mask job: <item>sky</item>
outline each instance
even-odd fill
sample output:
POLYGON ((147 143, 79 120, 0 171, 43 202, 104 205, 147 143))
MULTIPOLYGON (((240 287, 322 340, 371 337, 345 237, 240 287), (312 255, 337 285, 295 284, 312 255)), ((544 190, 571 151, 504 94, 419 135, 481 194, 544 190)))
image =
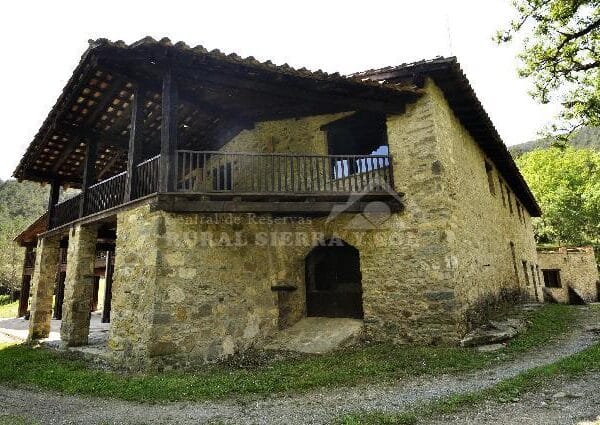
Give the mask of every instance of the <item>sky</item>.
POLYGON ((514 13, 509 0, 344 1, 201 1, 105 0, 98 2, 56 0, 36 1, 21 0, 3 3, 0 24, 2 60, 0 79, 3 83, 0 117, 1 130, 0 179, 8 179, 71 75, 90 39, 103 38, 133 42, 149 34, 157 39, 168 37, 174 42, 182 40, 191 46, 200 44, 209 49, 217 48, 226 53, 235 53, 281 64, 343 74, 439 56, 456 56, 485 108, 506 144, 511 145, 538 138, 538 133, 557 113, 557 105, 540 105, 529 97, 530 82, 517 77, 519 43, 499 47, 491 38, 496 30, 507 25, 514 13))

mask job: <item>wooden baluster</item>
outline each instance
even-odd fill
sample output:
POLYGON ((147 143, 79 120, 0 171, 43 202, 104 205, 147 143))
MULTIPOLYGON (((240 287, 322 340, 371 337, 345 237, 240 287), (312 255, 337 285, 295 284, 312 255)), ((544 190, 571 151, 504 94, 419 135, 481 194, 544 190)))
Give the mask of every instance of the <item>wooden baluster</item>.
POLYGON ((318 157, 314 157, 316 178, 316 184, 317 190, 315 191, 320 192, 321 190, 321 183, 319 167, 319 162, 320 162, 318 157))
POLYGON ((366 171, 365 176, 367 188, 370 186, 371 178, 371 173, 370 158, 371 157, 367 156, 365 158, 365 163, 366 171))
POLYGON ((252 176, 253 183, 252 187, 254 188, 254 176, 256 176, 257 184, 257 192, 261 192, 262 190, 262 176, 261 172, 260 163, 261 156, 255 155, 250 155, 250 157, 252 165, 251 170, 253 177, 252 176))
POLYGON ((358 157, 355 155, 352 160, 353 161, 352 166, 353 177, 354 185, 354 191, 357 192, 359 191, 358 186, 358 157))
POLYGON ((181 158, 177 162, 179 166, 178 172, 177 187, 182 189, 185 192, 187 188, 186 186, 187 182, 186 168, 187 156, 185 152, 179 152, 178 155, 181 158))
POLYGON ((334 174, 336 191, 339 192, 339 187, 340 189, 339 183, 340 185, 339 175, 338 162, 338 157, 334 157, 333 163, 334 165, 334 174))

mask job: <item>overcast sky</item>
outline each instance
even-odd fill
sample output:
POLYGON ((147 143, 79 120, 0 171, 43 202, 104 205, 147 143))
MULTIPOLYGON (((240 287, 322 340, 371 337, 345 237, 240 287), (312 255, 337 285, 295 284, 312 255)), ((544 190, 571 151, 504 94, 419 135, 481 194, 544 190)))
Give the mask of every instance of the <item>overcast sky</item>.
POLYGON ((491 39, 496 29, 506 24, 514 13, 508 0, 468 0, 368 1, 364 2, 340 1, 227 1, 209 2, 172 0, 159 2, 151 1, 106 0, 98 2, 52 0, 36 2, 22 0, 3 3, 0 24, 2 59, 0 75, 3 86, 0 113, 3 139, 0 160, 0 179, 10 177, 19 160, 59 95, 87 46, 87 40, 101 37, 132 42, 148 35, 158 39, 165 36, 174 41, 184 41, 189 45, 203 44, 208 49, 217 48, 227 53, 235 52, 241 55, 314 70, 347 73, 443 55, 455 55, 503 139, 509 145, 537 138, 537 132, 556 114, 556 106, 541 106, 528 97, 529 83, 516 75, 518 45, 498 47, 491 39))

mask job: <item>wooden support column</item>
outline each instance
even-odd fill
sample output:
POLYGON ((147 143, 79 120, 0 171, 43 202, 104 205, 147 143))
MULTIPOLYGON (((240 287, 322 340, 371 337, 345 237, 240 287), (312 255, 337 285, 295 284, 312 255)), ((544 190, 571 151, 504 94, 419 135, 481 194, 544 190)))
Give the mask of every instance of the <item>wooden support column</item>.
POLYGON ((27 246, 25 251, 24 258, 23 268, 22 279, 21 287, 19 295, 19 304, 18 308, 17 317, 23 317, 27 312, 31 286, 31 275, 26 273, 29 263, 28 265, 29 260, 32 255, 33 251, 33 246, 27 246))
POLYGON ((161 141, 160 171, 159 182, 159 192, 174 192, 176 189, 177 151, 177 113, 178 99, 177 86, 173 76, 172 70, 169 66, 163 77, 162 96, 162 108, 161 141))
POLYGON ((55 206, 58 202, 60 190, 60 182, 57 180, 53 180, 50 185, 50 191, 48 205, 47 209, 48 213, 48 229, 52 229, 54 227, 55 215, 55 206))
POLYGON ((28 303, 30 294, 31 286, 31 275, 22 275, 22 281, 21 288, 19 296, 19 304, 18 308, 17 317, 22 317, 26 315, 28 310, 28 303))
POLYGON ((82 193, 79 212, 79 217, 84 217, 86 214, 87 207, 89 200, 89 192, 88 194, 89 187, 95 183, 96 173, 95 167, 97 155, 97 140, 94 138, 87 139, 85 155, 82 188, 82 193))
POLYGON ((65 281, 66 274, 60 270, 61 266, 60 263, 57 267, 57 273, 55 289, 55 297, 54 302, 55 302, 53 314, 53 318, 58 320, 62 320, 62 312, 64 299, 65 281))
POLYGON ((138 196, 135 192, 136 182, 137 177, 136 173, 138 164, 142 161, 143 155, 141 141, 141 134, 143 123, 143 88, 137 85, 134 91, 134 98, 131 107, 131 125, 128 150, 127 175, 126 177, 124 202, 128 202, 138 196))
POLYGON ((102 323, 109 323, 110 321, 111 304, 112 298, 112 287, 114 268, 114 253, 108 250, 106 258, 105 279, 105 286, 104 301, 102 319, 102 323))

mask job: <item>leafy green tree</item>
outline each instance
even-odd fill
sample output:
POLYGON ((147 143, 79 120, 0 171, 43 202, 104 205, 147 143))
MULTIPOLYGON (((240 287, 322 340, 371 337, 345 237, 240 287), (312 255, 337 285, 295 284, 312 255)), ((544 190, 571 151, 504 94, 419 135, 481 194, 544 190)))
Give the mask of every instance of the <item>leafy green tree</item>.
POLYGON ((46 209, 46 204, 48 197, 48 188, 40 186, 39 184, 28 182, 19 183, 14 180, 0 181, 0 291, 12 290, 19 287, 23 260, 24 250, 16 245, 13 240, 17 235, 41 215, 46 209))
POLYGON ((501 43, 510 41, 517 32, 524 36, 523 47, 519 56, 522 63, 518 73, 524 77, 532 77, 534 85, 531 95, 544 104, 556 98, 562 102, 561 122, 553 126, 555 131, 572 131, 582 125, 600 126, 600 0, 512 0, 517 13, 517 18, 511 22, 510 27, 496 35, 496 40, 501 43))
POLYGON ((522 155, 516 160, 522 173, 539 203, 543 214, 541 218, 534 221, 536 236, 539 242, 577 245, 600 242, 600 152, 588 149, 562 148, 555 147, 547 149, 539 149, 522 155))

